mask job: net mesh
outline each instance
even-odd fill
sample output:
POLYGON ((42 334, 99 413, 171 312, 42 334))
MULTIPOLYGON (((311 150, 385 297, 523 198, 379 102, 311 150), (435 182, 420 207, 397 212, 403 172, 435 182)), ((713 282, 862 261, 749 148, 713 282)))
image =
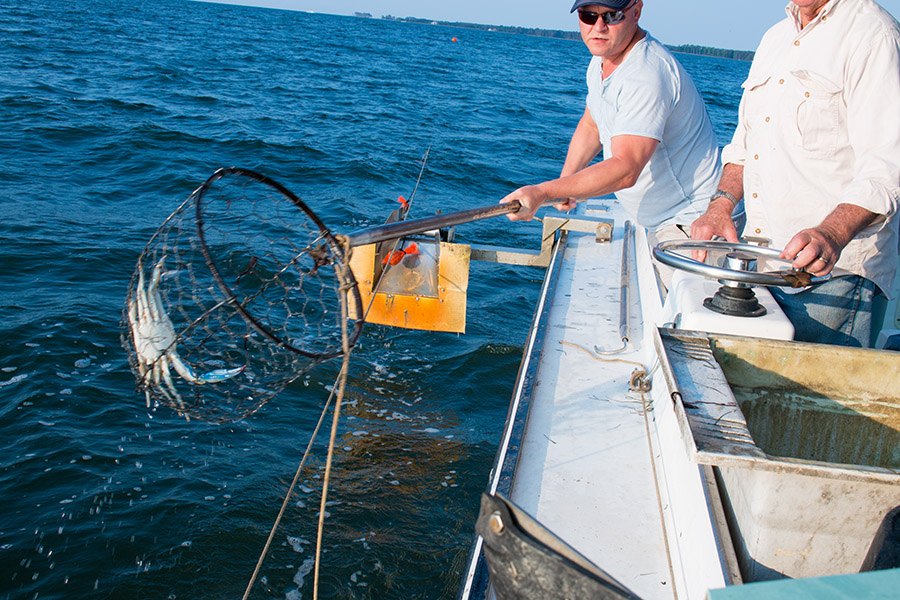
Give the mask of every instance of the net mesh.
POLYGON ((345 321, 341 316, 341 296, 347 292, 349 301, 361 309, 360 296, 346 262, 349 252, 299 199, 270 179, 245 169, 220 169, 166 220, 141 254, 129 286, 122 322, 122 340, 139 388, 145 392, 148 406, 163 404, 188 417, 217 423, 238 420, 255 412, 282 389, 322 361, 342 354, 342 328, 348 327, 351 347, 359 335, 362 321, 345 321))

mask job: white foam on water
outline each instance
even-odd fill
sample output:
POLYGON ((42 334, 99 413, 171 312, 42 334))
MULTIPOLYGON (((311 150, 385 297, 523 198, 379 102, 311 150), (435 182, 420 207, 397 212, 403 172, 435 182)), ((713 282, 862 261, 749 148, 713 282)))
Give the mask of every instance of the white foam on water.
POLYGON ((315 564, 315 559, 307 559, 302 564, 293 578, 293 582, 297 585, 297 589, 289 591, 286 595, 287 600, 298 600, 302 598, 300 591, 303 587, 305 578, 311 573, 315 564))
POLYGON ((287 542, 295 552, 300 553, 304 553, 304 545, 309 545, 311 542, 302 538, 290 536, 287 537, 287 542))
POLYGON ((30 375, 26 374, 21 374, 13 377, 9 380, 5 382, 0 382, 0 387, 5 387, 10 385, 14 385, 26 379, 30 375))

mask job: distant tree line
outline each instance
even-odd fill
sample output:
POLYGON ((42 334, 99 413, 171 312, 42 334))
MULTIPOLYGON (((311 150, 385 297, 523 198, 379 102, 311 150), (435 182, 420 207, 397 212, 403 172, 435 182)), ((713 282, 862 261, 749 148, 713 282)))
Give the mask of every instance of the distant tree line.
POLYGON ((667 46, 668 49, 674 52, 690 54, 710 56, 740 60, 745 61, 752 61, 755 53, 752 51, 747 51, 724 49, 695 45, 682 45, 678 46, 667 46))
MULTIPOLYGON (((382 20, 399 21, 422 24, 432 24, 462 28, 484 30, 512 34, 517 34, 560 39, 581 40, 580 32, 570 31, 550 30, 510 26, 488 25, 459 22, 438 21, 413 17, 396 17, 389 15, 381 16, 382 20)), ((748 61, 752 61, 755 52, 725 49, 695 45, 681 45, 679 46, 666 46, 673 52, 717 57, 748 61)))

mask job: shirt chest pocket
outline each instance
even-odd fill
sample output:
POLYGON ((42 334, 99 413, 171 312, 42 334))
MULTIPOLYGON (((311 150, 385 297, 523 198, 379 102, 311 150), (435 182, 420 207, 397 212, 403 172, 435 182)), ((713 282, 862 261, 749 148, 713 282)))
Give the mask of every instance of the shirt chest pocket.
POLYGON ((741 85, 744 91, 744 100, 746 107, 744 114, 744 125, 750 130, 760 128, 771 113, 771 109, 766 107, 766 103, 767 94, 770 90, 768 84, 771 78, 767 76, 754 77, 751 72, 751 76, 741 85))
POLYGON ((796 126, 800 139, 800 144, 804 150, 815 156, 828 156, 834 154, 845 135, 845 129, 842 106, 841 87, 819 74, 801 70, 790 72, 791 79, 786 91, 788 95, 787 106, 794 110, 796 126))

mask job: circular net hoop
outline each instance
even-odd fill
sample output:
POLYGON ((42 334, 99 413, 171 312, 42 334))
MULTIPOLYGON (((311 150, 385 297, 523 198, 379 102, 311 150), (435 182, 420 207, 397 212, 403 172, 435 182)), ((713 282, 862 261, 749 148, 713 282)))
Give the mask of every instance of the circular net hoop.
POLYGON ((140 256, 130 282, 122 322, 122 340, 139 389, 145 392, 148 406, 162 404, 185 416, 211 422, 231 422, 251 415, 289 384, 321 362, 343 354, 342 336, 346 334, 351 348, 362 332, 362 300, 348 264, 349 252, 301 200, 275 181, 247 169, 231 168, 218 170, 179 207, 156 232, 140 256), (346 300, 355 319, 342 319, 341 303, 346 300))

